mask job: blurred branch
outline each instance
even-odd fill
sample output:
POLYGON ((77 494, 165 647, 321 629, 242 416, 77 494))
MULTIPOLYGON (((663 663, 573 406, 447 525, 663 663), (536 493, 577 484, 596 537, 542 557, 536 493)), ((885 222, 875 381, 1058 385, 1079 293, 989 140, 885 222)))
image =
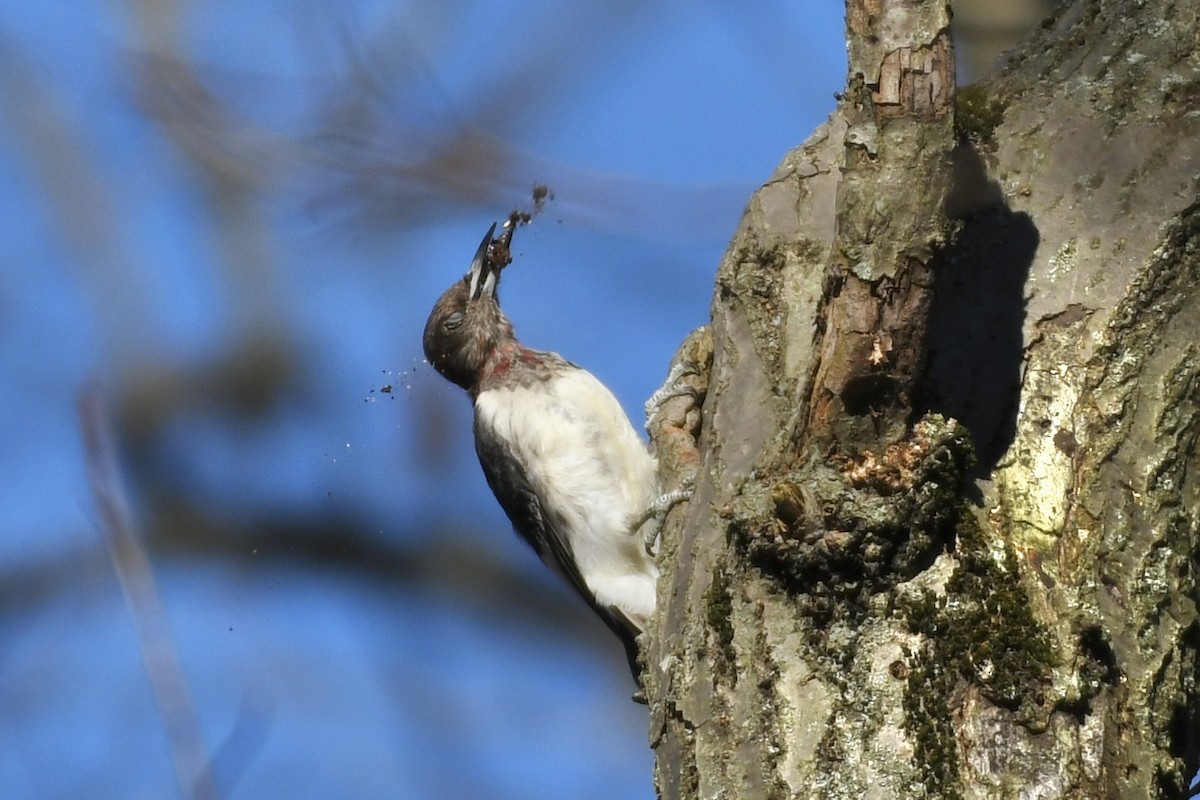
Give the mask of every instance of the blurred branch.
POLYGON ((196 76, 190 65, 174 54, 155 50, 133 62, 139 105, 192 167, 207 200, 210 232, 221 256, 214 265, 225 278, 224 302, 232 316, 234 343, 216 366, 227 382, 247 381, 244 389, 225 394, 224 400, 250 398, 249 406, 232 406, 239 409, 268 407, 293 375, 297 360, 279 299, 286 294, 281 290, 274 232, 263 211, 264 193, 288 166, 299 161, 297 149, 281 136, 256 129, 237 115, 196 76))
POLYGON ((296 361, 278 319, 278 287, 272 270, 264 267, 273 261, 266 228, 251 194, 268 179, 287 152, 274 141, 248 134, 178 67, 160 58, 147 58, 143 66, 142 102, 156 109, 166 129, 218 189, 213 199, 219 238, 225 245, 230 286, 226 295, 239 337, 217 357, 188 369, 164 358, 165 319, 145 277, 152 269, 140 254, 120 212, 126 205, 115 177, 106 174, 86 129, 53 83, 42 79, 33 60, 24 58, 16 45, 0 40, 0 103, 6 110, 4 130, 41 193, 53 227, 53 244, 68 251, 91 300, 106 351, 122 394, 115 400, 123 434, 138 442, 153 438, 162 422, 187 407, 209 403, 239 411, 259 412, 271 405, 294 372, 296 361))
POLYGON ((959 78, 962 85, 980 80, 994 70, 1003 53, 1015 47, 1035 29, 1039 22, 1050 15, 1062 0, 1010 0, 1004 3, 998 3, 987 0, 954 0, 952 29, 963 73, 959 78))
POLYGON ((149 560, 137 539, 118 470, 110 421, 98 388, 92 387, 81 392, 78 406, 91 490, 100 518, 100 526, 135 626, 147 674, 171 749, 174 769, 183 797, 198 800, 214 800, 219 797, 183 672, 170 637, 168 619, 157 590, 149 560))
MULTIPOLYGON (((723 243, 751 185, 732 181, 699 185, 664 182, 557 161, 519 144, 525 134, 563 123, 563 108, 587 107, 592 99, 578 88, 653 11, 634 3, 572 8, 572 12, 530 22, 520 37, 521 46, 497 47, 493 68, 481 71, 472 87, 454 93, 443 84, 437 68, 452 61, 470 34, 462 10, 451 6, 411 7, 367 36, 346 31, 344 21, 332 17, 322 28, 337 33, 329 87, 311 103, 314 133, 306 153, 317 173, 309 210, 350 228, 389 233, 486 207, 491 214, 525 198, 534 182, 545 183, 555 190, 554 219, 579 227, 614 232, 653 241, 723 243)), ((494 34, 505 42, 503 25, 494 34)))
POLYGON ((84 122, 78 119, 55 82, 46 80, 34 59, 23 52, 18 42, 0 36, 0 107, 5 108, 1 123, 19 163, 25 167, 51 222, 48 249, 70 254, 84 286, 93 299, 106 353, 119 364, 129 364, 145 356, 147 348, 146 330, 160 327, 150 291, 137 268, 119 216, 123 205, 98 164, 84 122))

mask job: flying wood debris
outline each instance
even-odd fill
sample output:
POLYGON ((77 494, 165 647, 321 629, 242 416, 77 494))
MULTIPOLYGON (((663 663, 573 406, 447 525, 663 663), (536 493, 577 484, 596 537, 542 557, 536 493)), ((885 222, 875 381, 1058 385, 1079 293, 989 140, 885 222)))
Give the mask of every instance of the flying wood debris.
POLYGON ((512 262, 511 243, 514 232, 518 226, 531 224, 533 217, 543 213, 547 200, 554 200, 554 193, 545 184, 535 184, 532 189, 531 198, 533 202, 532 210, 515 209, 509 214, 502 227, 501 235, 492 239, 488 246, 486 258, 497 273, 512 262))

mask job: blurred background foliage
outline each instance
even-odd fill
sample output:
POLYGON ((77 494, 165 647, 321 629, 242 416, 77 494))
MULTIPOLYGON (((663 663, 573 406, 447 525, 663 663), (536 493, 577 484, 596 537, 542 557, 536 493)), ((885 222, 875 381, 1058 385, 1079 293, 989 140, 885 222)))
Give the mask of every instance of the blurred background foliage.
MULTIPOLYGON (((652 798, 645 709, 634 705, 619 645, 516 539, 485 486, 471 450, 469 401, 421 362, 420 332, 433 299, 463 272, 487 224, 525 206, 535 182, 554 191, 546 212, 518 234, 502 297, 524 340, 582 363, 611 385, 636 420, 680 338, 705 319, 715 266, 750 193, 831 110, 845 71, 840 3, 426 3, 294 0, 0 3, 0 375, 0 470, 0 797, 13 798, 123 797, 652 798)), ((1049 9, 1029 3, 955 3, 965 77, 977 74, 1049 9)))

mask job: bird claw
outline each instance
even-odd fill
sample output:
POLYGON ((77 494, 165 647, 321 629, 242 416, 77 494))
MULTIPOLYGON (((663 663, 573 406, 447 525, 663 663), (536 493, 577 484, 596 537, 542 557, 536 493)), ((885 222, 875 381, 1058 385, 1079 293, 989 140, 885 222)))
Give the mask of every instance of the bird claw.
POLYGON ((697 366, 687 361, 682 361, 672 366, 663 384, 651 394, 644 404, 645 421, 644 426, 646 430, 650 430, 653 421, 667 401, 674 397, 683 396, 699 397, 699 391, 681 380, 686 375, 699 373, 697 366))
POLYGON ((684 480, 679 488, 665 493, 652 502, 646 510, 637 520, 633 530, 638 531, 648 523, 652 523, 643 535, 643 545, 646 553, 651 556, 655 556, 657 552, 656 546, 667 514, 677 505, 690 499, 694 492, 694 476, 684 480))

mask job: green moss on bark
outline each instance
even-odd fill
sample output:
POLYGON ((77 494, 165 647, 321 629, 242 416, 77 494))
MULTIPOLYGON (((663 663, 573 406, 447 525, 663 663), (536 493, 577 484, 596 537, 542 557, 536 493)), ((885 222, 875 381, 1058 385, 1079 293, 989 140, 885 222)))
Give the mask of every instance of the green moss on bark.
POLYGON ((970 509, 964 509, 958 528, 957 547, 958 565, 940 596, 927 592, 901 605, 911 631, 924 637, 924 647, 912 655, 904 704, 906 721, 930 794, 945 797, 959 796, 947 788, 955 785, 959 768, 956 741, 950 711, 952 699, 968 685, 976 686, 987 700, 1014 713, 1016 722, 1036 732, 1044 729, 1052 671, 1059 664, 1050 633, 1032 614, 1029 598, 1019 582, 1015 553, 1006 542, 990 546, 970 509))
POLYGON ((982 84, 974 84, 958 88, 955 98, 955 134, 959 141, 991 149, 995 144, 994 131, 1003 121, 1007 103, 996 95, 989 86, 982 84))

